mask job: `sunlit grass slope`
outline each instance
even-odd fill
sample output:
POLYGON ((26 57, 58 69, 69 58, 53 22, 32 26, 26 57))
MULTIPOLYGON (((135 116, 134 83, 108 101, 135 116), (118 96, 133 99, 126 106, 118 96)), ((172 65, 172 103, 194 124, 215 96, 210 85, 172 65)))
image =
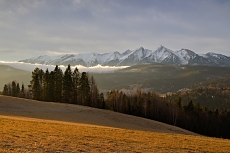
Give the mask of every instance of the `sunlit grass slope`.
POLYGON ((0 152, 72 152, 216 152, 230 152, 230 140, 226 140, 206 137, 176 134, 171 134, 151 132, 133 130, 129 130, 96 126, 92 126, 83 124, 70 124, 45 120, 41 120, 22 118, 15 118, 3 116, 0 116, 0 123, 1 127, 0 132, 0 152))

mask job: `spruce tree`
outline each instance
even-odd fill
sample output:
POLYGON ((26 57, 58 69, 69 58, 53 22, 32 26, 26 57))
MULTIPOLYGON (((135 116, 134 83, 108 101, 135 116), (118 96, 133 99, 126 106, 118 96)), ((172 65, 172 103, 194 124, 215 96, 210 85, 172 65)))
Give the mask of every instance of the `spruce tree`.
POLYGON ((1 94, 6 95, 10 94, 8 92, 8 88, 6 84, 4 86, 3 93, 1 94))
POLYGON ((16 90, 16 95, 18 98, 20 91, 20 87, 19 83, 17 83, 16 90))
POLYGON ((80 74, 77 67, 76 67, 74 71, 72 76, 73 82, 73 102, 74 104, 78 104, 78 98, 79 90, 78 92, 79 88, 79 80, 80 74))
POLYGON ((61 69, 56 65, 56 66, 53 72, 54 73, 53 76, 53 101, 57 102, 61 102, 62 97, 62 93, 63 77, 63 73, 61 69))
POLYGON ((14 81, 12 81, 12 96, 15 97, 17 96, 17 89, 16 82, 14 81))
POLYGON ((43 77, 44 73, 42 69, 36 68, 35 69, 32 73, 32 79, 30 83, 31 83, 31 90, 33 99, 38 100, 43 100, 42 94, 43 92, 43 77))
POLYGON ((49 75, 49 88, 48 92, 50 95, 50 100, 48 101, 54 101, 54 94, 56 94, 52 91, 54 91, 54 87, 55 77, 54 79, 55 75, 54 77, 54 71, 51 71, 49 75))
POLYGON ((100 108, 105 109, 105 105, 104 94, 102 93, 100 93, 100 104, 96 107, 100 108))
POLYGON ((51 93, 50 86, 52 80, 50 78, 50 73, 48 69, 47 69, 44 74, 43 79, 43 92, 42 96, 44 101, 51 101, 51 97, 52 97, 51 93))
POLYGON ((91 106, 90 95, 90 87, 89 83, 88 74, 86 72, 82 72, 82 74, 79 82, 80 96, 81 104, 84 105, 91 106))
POLYGON ((19 96, 19 97, 24 98, 25 98, 25 91, 24 84, 22 82, 21 90, 19 96))
POLYGON ((12 96, 12 88, 11 83, 9 83, 7 84, 8 90, 8 95, 11 96, 12 96))
POLYGON ((97 86, 97 85, 93 76, 91 76, 90 79, 90 92, 91 106, 95 107, 99 107, 100 103, 99 105, 100 96, 99 98, 99 92, 97 86))
POLYGON ((63 85, 63 89, 62 94, 63 98, 63 102, 67 103, 71 103, 74 101, 72 100, 73 88, 72 73, 70 65, 68 65, 68 68, 67 66, 65 73, 64 71, 63 85))

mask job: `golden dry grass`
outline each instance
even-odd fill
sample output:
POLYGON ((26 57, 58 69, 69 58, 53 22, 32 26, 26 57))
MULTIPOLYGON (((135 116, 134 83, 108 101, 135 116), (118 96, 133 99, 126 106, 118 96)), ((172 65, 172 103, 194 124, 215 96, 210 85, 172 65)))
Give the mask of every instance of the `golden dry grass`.
POLYGON ((55 122, 44 120, 40 120, 23 118, 0 116, 0 152, 51 152, 168 152, 211 152, 215 153, 220 152, 230 152, 230 141, 228 140, 198 136, 164 133, 151 132, 145 131, 131 130, 107 127, 87 125, 83 124, 55 122))
POLYGON ((189 131, 162 123, 150 120, 109 111, 87 107, 67 104, 49 103, 10 97, 0 96, 0 152, 74 152, 230 152, 230 140, 203 137, 189 131))

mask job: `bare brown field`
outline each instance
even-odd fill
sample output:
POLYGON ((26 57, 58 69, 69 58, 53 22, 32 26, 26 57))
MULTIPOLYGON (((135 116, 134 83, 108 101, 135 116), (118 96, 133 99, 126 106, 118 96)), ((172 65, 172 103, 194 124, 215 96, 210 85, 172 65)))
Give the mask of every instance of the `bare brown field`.
POLYGON ((215 153, 220 152, 230 152, 230 140, 220 139, 201 136, 191 132, 172 126, 158 122, 136 117, 113 112, 105 110, 96 109, 88 107, 74 105, 50 103, 0 96, 0 152, 22 152, 33 152, 37 153, 44 152, 119 152, 188 152, 211 152, 215 153))
POLYGON ((221 152, 230 152, 230 141, 228 140, 212 138, 200 136, 185 135, 179 134, 162 133, 143 131, 114 128, 94 126, 92 126, 81 124, 73 124, 57 123, 44 120, 40 120, 14 117, 0 116, 0 123, 1 127, 0 134, 0 152, 24 152, 22 153, 31 152, 39 153, 42 152, 168 152, 210 152, 216 153, 221 152))

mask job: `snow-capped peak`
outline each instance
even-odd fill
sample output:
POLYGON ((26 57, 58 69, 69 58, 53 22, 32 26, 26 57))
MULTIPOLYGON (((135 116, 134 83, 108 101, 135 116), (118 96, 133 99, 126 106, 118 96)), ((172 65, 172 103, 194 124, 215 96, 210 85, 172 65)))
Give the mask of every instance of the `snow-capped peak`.
POLYGON ((92 52, 93 53, 70 54, 61 55, 57 56, 47 56, 47 55, 21 60, 20 62, 30 63, 34 64, 35 63, 45 64, 60 65, 66 65, 68 64, 75 65, 94 66, 99 64, 101 65, 116 66, 123 65, 127 66, 134 65, 142 63, 152 63, 154 62, 166 64, 177 64, 187 65, 185 64, 194 65, 201 65, 230 66, 230 57, 224 55, 213 53, 209 53, 200 55, 188 49, 183 48, 177 51, 173 51, 161 45, 154 51, 143 48, 145 47, 140 47, 134 50, 127 50, 121 53, 117 51, 113 52, 105 53, 101 54, 92 52))
POLYGON ((127 50, 121 54, 124 56, 131 53, 132 51, 128 49, 129 50, 127 50))

